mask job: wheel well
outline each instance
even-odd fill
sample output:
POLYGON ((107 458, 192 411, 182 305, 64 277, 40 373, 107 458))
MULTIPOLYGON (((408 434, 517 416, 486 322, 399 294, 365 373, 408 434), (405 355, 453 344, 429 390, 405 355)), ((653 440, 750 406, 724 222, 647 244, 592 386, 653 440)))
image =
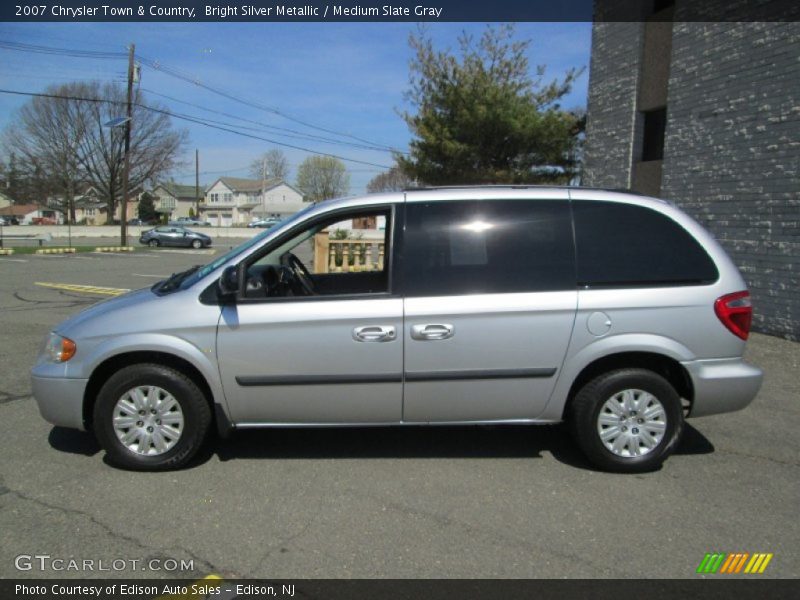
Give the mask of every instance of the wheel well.
POLYGON ((568 417, 569 407, 575 395, 585 384, 604 373, 623 368, 640 368, 650 370, 664 377, 674 388, 681 398, 685 413, 689 413, 694 397, 694 391, 690 376, 684 367, 677 361, 661 354, 645 352, 627 352, 606 356, 596 360, 585 367, 572 384, 564 410, 564 417, 568 417))
POLYGON ((139 351, 116 355, 106 360, 96 367, 89 379, 84 395, 83 410, 83 420, 87 429, 91 429, 93 412, 98 393, 107 380, 119 369, 135 364, 144 363, 152 363, 170 367, 191 378, 202 391, 214 414, 213 394, 205 378, 196 367, 184 359, 168 353, 152 351, 139 351))

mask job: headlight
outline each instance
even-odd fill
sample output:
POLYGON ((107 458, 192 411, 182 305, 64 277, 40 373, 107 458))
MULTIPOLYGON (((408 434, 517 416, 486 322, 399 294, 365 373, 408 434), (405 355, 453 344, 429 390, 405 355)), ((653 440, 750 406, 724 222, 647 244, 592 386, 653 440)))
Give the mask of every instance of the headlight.
POLYGON ((56 363, 65 362, 71 359, 77 350, 75 342, 67 338, 51 332, 44 347, 44 352, 51 361, 56 363))

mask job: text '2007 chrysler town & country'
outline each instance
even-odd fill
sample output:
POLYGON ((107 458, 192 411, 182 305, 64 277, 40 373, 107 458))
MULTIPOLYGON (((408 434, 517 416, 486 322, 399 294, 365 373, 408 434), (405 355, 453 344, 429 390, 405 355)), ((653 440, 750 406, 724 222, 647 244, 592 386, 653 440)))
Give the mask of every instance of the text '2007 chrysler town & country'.
POLYGON ((33 391, 43 417, 56 425, 93 431, 113 465, 144 470, 179 468, 191 460, 214 424, 221 433, 253 427, 568 423, 578 445, 593 464, 608 471, 637 472, 656 469, 676 447, 686 418, 735 411, 748 405, 759 391, 763 373, 742 359, 753 311, 742 275, 713 237, 683 212, 665 201, 631 194, 589 189, 503 186, 426 189, 334 200, 314 205, 205 265, 179 273, 152 286, 95 305, 58 325, 47 340, 32 373, 33 391))

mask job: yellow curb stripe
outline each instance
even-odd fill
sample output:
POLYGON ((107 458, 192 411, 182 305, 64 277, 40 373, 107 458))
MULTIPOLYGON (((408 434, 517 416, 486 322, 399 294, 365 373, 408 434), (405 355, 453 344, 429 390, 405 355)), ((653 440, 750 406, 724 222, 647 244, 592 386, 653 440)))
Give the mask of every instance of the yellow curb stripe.
POLYGON ((94 286, 75 284, 40 282, 34 282, 34 284, 38 286, 75 292, 82 293, 116 296, 129 292, 129 289, 94 286))
POLYGON ((12 248, 8 249, 0 249, 0 255, 10 255, 14 254, 14 249, 10 249, 12 248))
POLYGON ((131 246, 117 247, 119 246, 113 246, 111 247, 96 247, 95 250, 97 252, 133 252, 134 248, 131 246))
POLYGON ((69 248, 59 248, 43 249, 39 249, 34 252, 37 254, 71 254, 76 252, 76 250, 73 246, 69 248))

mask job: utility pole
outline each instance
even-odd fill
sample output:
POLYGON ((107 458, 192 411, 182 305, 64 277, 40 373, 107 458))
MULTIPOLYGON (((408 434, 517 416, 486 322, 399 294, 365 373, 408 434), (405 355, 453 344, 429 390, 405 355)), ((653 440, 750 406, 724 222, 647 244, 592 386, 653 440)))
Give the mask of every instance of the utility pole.
POLYGON ((199 181, 199 149, 196 149, 196 168, 195 187, 196 209, 196 213, 195 217, 199 219, 200 209, 199 181))
POLYGON ((123 192, 121 206, 121 246, 127 246, 127 213, 128 193, 130 166, 130 159, 129 155, 132 123, 132 99, 134 72, 134 62, 135 44, 131 43, 129 47, 128 72, 127 83, 127 117, 125 133, 124 152, 123 183, 123 192))

